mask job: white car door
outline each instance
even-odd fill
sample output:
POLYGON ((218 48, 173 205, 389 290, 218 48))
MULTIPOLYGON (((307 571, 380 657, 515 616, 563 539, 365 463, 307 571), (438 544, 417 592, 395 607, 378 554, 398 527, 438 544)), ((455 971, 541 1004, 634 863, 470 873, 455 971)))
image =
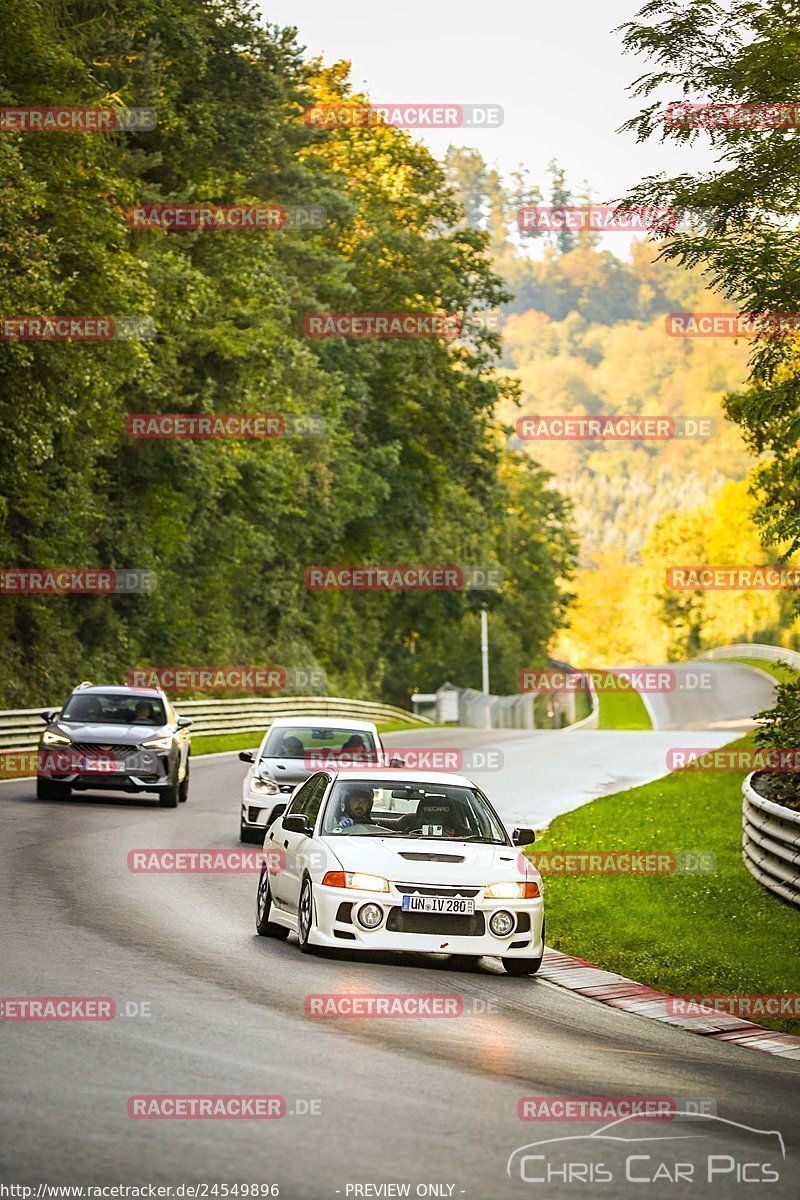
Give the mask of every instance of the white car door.
POLYGON ((313 848, 313 839, 306 833, 285 828, 286 817, 304 817, 309 831, 315 827, 323 796, 331 778, 322 772, 314 775, 298 789, 290 805, 274 829, 273 836, 273 846, 282 855, 283 865, 273 877, 271 885, 273 898, 279 907, 296 914, 299 901, 301 880, 307 856, 313 848))

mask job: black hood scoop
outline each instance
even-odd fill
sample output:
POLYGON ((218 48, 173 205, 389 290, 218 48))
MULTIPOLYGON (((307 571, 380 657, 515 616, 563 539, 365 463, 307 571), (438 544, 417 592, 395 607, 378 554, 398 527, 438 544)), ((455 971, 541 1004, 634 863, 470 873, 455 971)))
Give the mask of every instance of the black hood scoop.
POLYGON ((401 852, 398 854, 405 859, 413 861, 432 862, 463 863, 465 860, 464 856, 451 854, 437 853, 401 852))

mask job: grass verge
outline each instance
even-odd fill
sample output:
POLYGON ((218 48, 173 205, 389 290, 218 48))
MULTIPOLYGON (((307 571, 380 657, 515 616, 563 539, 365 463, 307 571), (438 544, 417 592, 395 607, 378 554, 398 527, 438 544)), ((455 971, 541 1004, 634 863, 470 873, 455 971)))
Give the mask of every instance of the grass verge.
MULTIPOLYGON (((624 876, 545 876, 549 945, 672 994, 800 994, 800 959, 794 952, 800 931, 800 914, 758 885, 743 865, 741 851, 741 772, 700 773, 683 770, 647 785, 602 798, 554 820, 532 851, 573 850, 697 851, 716 855, 715 873, 624 876)), ((758 1024, 800 1034, 800 1020, 754 1018, 758 1024)), ((750 736, 734 743, 735 747, 753 745, 750 736)))
POLYGON ((598 728, 602 730, 652 730, 652 723, 639 693, 635 691, 620 691, 616 692, 598 692, 599 710, 599 721, 598 728))
POLYGON ((745 657, 738 657, 719 661, 736 662, 761 670, 770 675, 779 682, 791 682, 797 680, 798 672, 786 665, 765 660, 745 657))

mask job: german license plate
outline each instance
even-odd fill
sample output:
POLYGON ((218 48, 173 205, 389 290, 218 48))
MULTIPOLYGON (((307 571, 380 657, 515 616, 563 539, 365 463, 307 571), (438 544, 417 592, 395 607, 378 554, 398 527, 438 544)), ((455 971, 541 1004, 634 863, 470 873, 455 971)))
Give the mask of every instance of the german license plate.
POLYGON ((82 761, 82 769, 85 773, 100 774, 108 774, 125 773, 126 765, 124 760, 115 759, 103 755, 87 757, 82 761))
POLYGON ((474 915, 475 905, 474 899, 470 898, 435 896, 405 895, 402 900, 402 911, 417 912, 449 914, 474 915))

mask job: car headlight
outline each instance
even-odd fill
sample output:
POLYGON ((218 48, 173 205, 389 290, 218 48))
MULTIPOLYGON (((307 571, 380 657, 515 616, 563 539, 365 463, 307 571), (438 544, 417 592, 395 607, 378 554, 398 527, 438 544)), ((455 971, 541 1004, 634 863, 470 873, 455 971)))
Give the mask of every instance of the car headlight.
POLYGON ((332 871, 326 873, 322 881, 323 885, 375 892, 389 892, 390 889, 388 879, 379 876, 358 872, 350 872, 332 871))
POLYGON ((45 745, 72 745, 72 740, 70 737, 47 730, 42 735, 41 741, 45 745))
POLYGON ((521 899, 536 898, 542 894, 538 883, 531 880, 525 881, 511 881, 495 883, 487 886, 484 891, 484 899, 521 899))
POLYGON ((170 735, 165 736, 144 741, 140 744, 143 749, 162 750, 168 750, 172 747, 173 741, 170 735))
POLYGON ((253 777, 250 781, 249 785, 249 790, 256 793, 261 792, 268 794, 276 794, 279 790, 279 786, 276 780, 268 775, 263 775, 259 777, 253 777))

